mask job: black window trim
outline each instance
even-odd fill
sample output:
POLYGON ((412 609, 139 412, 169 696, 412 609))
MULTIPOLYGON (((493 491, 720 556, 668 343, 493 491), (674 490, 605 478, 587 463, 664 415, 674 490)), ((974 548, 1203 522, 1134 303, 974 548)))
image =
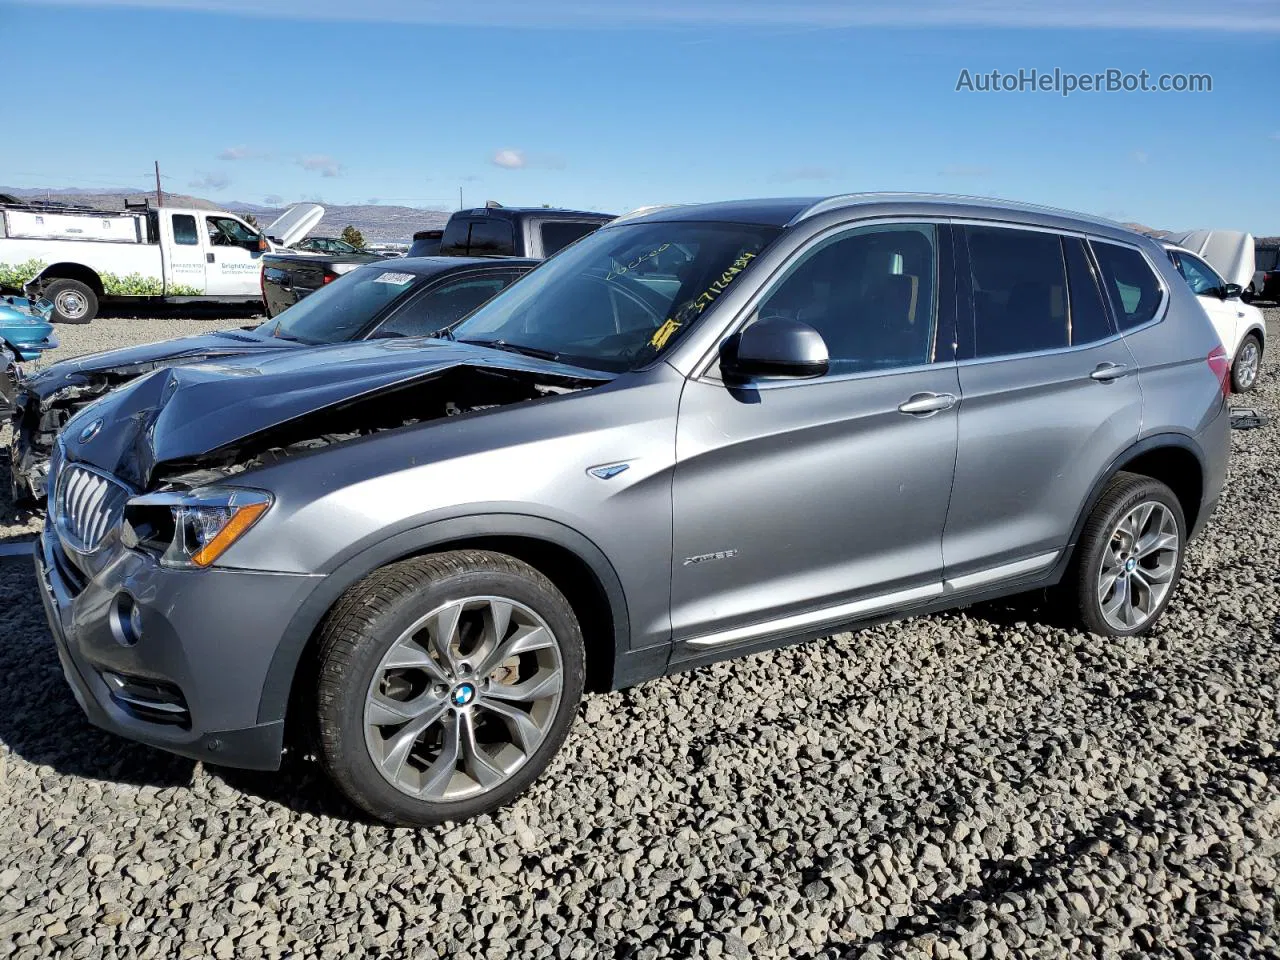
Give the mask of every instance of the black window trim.
POLYGON ((1101 269, 1093 250, 1093 243, 1100 242, 1133 249, 1144 258, 1161 291, 1161 300, 1152 319, 1122 332, 1106 287, 1099 287, 1113 333, 1107 338, 1086 343, 1042 350, 985 357, 973 356, 976 336, 966 237, 962 243, 963 230, 955 231, 957 297, 963 297, 967 318, 959 327, 963 328, 967 339, 961 342, 960 353, 967 354, 958 358, 958 365, 965 366, 1053 355, 1087 350, 1117 341, 1162 322, 1167 314, 1170 298, 1169 289, 1164 276, 1144 249, 1136 243, 1105 237, 1089 231, 1024 223, 1014 220, 970 218, 953 218, 949 221, 955 228, 976 227, 1003 228, 1075 237, 1084 241, 1087 255, 1097 281, 1103 281, 1101 269))
MULTIPOLYGON (((905 224, 927 224, 936 227, 937 307, 933 349, 936 356, 943 345, 944 326, 952 331, 952 345, 956 342, 956 327, 958 319, 955 308, 958 296, 954 233, 949 217, 904 214, 846 220, 828 226, 806 238, 780 262, 768 276, 761 279, 738 314, 711 348, 698 362, 690 380, 723 386, 718 367, 720 344, 744 327, 755 315, 760 304, 812 248, 835 236, 870 227, 905 224)), ((750 389, 776 389, 802 387, 892 376, 938 369, 954 365, 955 355, 951 359, 941 358, 930 362, 886 369, 865 370, 805 379, 785 378, 752 380, 750 389)))

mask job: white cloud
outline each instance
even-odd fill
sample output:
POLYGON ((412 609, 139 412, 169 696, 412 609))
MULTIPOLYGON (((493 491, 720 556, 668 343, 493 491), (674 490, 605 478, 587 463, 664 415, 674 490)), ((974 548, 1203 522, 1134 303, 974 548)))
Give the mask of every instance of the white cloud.
POLYGON ((310 171, 319 172, 322 177, 331 178, 340 176, 343 168, 338 162, 328 155, 304 155, 297 160, 297 164, 303 168, 310 171))
POLYGON ((1143 150, 1136 150, 1131 153, 1131 158, 1135 163, 1142 164, 1147 164, 1149 160, 1149 154, 1143 150))
POLYGON ((284 199, 281 195, 272 194, 264 197, 263 200, 263 204, 272 207, 283 205, 284 199))
POLYGON ((265 152, 243 145, 239 145, 226 148, 218 153, 218 159, 224 161, 235 161, 247 159, 255 159, 267 156, 265 152))
POLYGON ((73 6, 192 10, 276 19, 357 21, 531 27, 626 27, 634 25, 857 27, 861 26, 1051 28, 1093 28, 1280 33, 1280 10, 1268 0, 1224 0, 1209 6, 1198 0, 1076 0, 1069 4, 1051 4, 1038 0, 988 0, 966 3, 938 0, 904 4, 897 0, 868 0, 856 4, 841 0, 805 0, 784 4, 773 0, 661 0, 633 5, 556 0, 533 4, 523 0, 472 0, 467 4, 436 0, 367 0, 355 5, 346 0, 278 0, 268 5, 256 0, 42 0, 73 6))
POLYGON ((230 185, 231 181, 227 176, 217 173, 200 173, 196 179, 191 180, 188 184, 190 188, 221 190, 230 185))
POLYGON ((1276 141, 1280 141, 1280 131, 1277 131, 1270 134, 1269 139, 1276 141))
POLYGON ((496 151, 490 161, 495 165, 507 169, 520 169, 526 167, 526 159, 523 151, 509 148, 504 148, 496 151))

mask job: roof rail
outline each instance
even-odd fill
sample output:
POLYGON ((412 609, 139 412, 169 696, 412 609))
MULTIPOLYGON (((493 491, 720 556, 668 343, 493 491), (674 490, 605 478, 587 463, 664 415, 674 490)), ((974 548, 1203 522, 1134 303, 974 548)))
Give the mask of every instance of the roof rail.
POLYGON ((659 210, 674 208, 687 205, 686 204, 670 203, 665 204, 657 204, 642 206, 627 212, 615 218, 611 223, 617 223, 626 220, 640 217, 659 210))
POLYGON ((1124 225, 1106 218, 1050 206, 987 197, 920 192, 872 192, 852 193, 833 196, 817 201, 798 213, 787 225, 790 226, 819 214, 865 203, 901 200, 906 200, 980 204, 1006 210, 1050 214, 1115 226, 1124 225))

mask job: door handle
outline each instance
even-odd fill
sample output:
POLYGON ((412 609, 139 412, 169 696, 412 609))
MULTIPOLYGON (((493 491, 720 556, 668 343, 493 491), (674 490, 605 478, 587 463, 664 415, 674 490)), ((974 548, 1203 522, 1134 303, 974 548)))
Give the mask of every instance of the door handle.
POLYGON ((956 404, 957 398, 951 394, 917 393, 897 407, 898 411, 905 414, 921 417, 925 417, 950 408, 956 404))
POLYGON ((215 262, 215 255, 212 253, 206 253, 206 261, 211 264, 215 262))
POLYGON ((1110 362, 1104 362, 1097 365, 1097 366, 1090 375, 1093 380, 1101 382, 1109 382, 1123 377, 1129 375, 1129 370, 1127 366, 1110 362))

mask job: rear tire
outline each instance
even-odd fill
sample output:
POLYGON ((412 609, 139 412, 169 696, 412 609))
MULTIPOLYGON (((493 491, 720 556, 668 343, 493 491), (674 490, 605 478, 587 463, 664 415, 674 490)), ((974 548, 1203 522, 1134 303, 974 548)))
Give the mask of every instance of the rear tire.
POLYGON ((1243 340, 1232 363, 1231 374, 1231 387, 1233 393, 1247 393, 1255 388, 1260 371, 1262 352, 1261 342, 1256 333, 1249 333, 1243 340))
POLYGON ((1104 636, 1130 636, 1144 633, 1154 625, 1171 599, 1180 578, 1186 543, 1186 522, 1178 499, 1166 485, 1149 477, 1122 472, 1113 478, 1087 520, 1063 585, 1070 592, 1078 619, 1087 631, 1104 636))
POLYGON ((345 593, 321 626, 316 706, 321 757, 333 782, 355 804, 374 817, 392 824, 425 825, 462 820, 492 811, 514 799, 538 777, 561 746, 573 722, 584 686, 585 658, 580 626, 569 603, 546 577, 520 560, 494 552, 466 550, 408 559, 377 571, 345 593))
POLYGON ((52 301, 54 306, 52 320, 57 323, 78 324, 87 324, 97 315, 99 303, 97 295, 89 286, 79 281, 70 279, 57 279, 45 285, 42 291, 42 296, 52 301))

